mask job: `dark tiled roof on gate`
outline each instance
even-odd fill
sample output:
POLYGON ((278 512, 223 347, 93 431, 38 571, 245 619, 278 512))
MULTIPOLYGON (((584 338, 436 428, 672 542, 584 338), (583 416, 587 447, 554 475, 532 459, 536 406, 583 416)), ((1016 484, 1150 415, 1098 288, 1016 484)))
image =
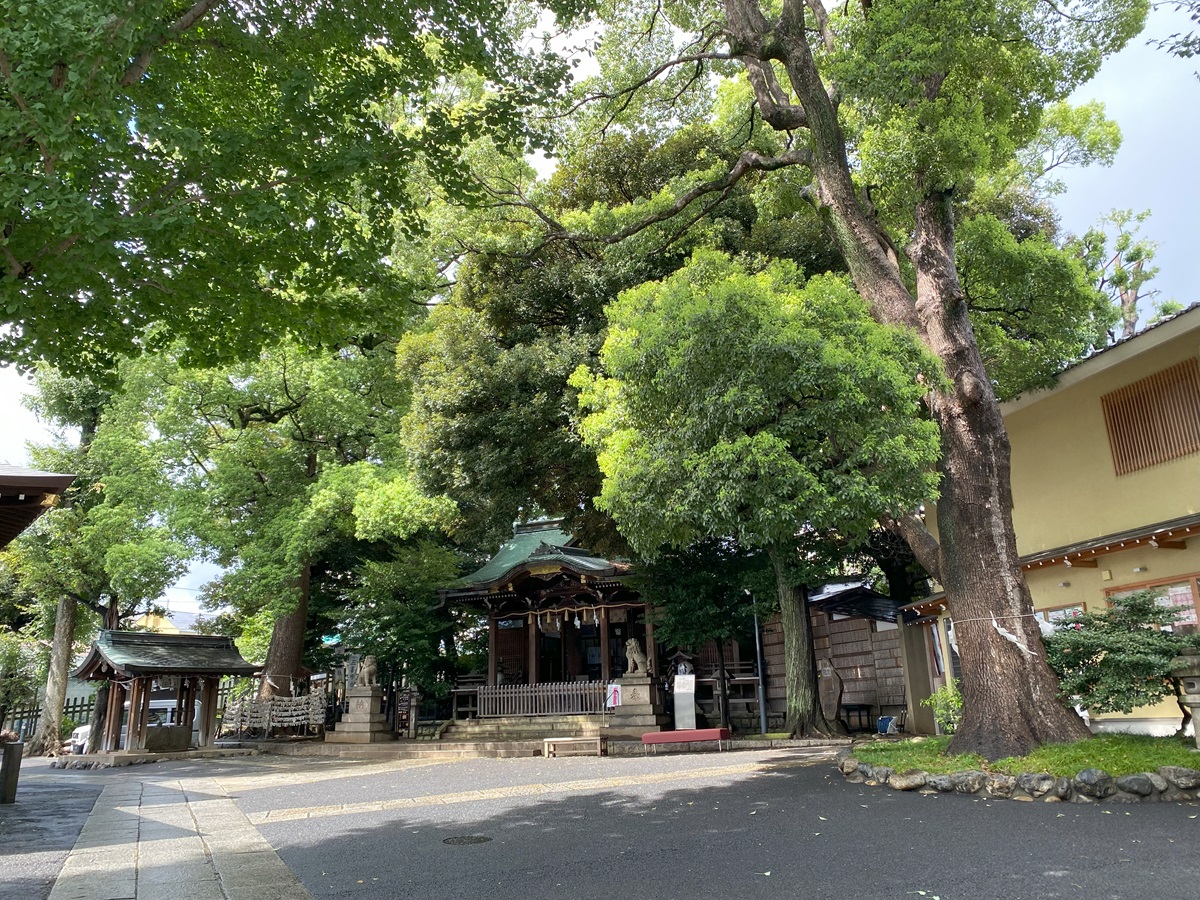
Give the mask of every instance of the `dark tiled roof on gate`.
POLYGON ((205 635, 115 631, 102 630, 74 675, 84 679, 106 678, 114 674, 126 677, 137 676, 203 675, 252 675, 258 668, 243 659, 229 637, 205 635))
POLYGON ((464 577, 452 591, 502 582, 508 576, 525 566, 561 564, 581 574, 613 575, 622 567, 585 549, 571 546, 572 537, 560 528, 561 520, 540 520, 517 526, 514 536, 503 544, 495 555, 478 570, 464 577))

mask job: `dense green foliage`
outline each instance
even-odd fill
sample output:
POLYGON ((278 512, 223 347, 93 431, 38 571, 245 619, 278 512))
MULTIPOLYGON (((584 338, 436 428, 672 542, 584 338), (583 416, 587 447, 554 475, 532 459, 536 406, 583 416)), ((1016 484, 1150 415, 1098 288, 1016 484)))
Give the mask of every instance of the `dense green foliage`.
POLYGON ((1113 598, 1110 609, 1099 612, 1086 612, 1062 621, 1044 640, 1049 661, 1059 677, 1064 698, 1096 712, 1120 712, 1128 714, 1136 707, 1154 704, 1177 693, 1177 684, 1170 675, 1172 658, 1185 654, 1200 652, 1200 635, 1173 632, 1170 627, 1177 619, 1179 610, 1159 603, 1160 595, 1152 591, 1141 591, 1124 597, 1113 598))
MULTIPOLYGON (((161 458, 172 483, 159 506, 179 533, 187 536, 200 553, 222 565, 222 573, 204 589, 208 605, 223 610, 214 627, 243 636, 247 654, 289 674, 298 670, 302 650, 318 650, 323 636, 339 633, 374 644, 385 610, 410 601, 418 619, 434 604, 431 582, 452 580, 455 562, 437 556, 432 547, 455 520, 453 503, 423 494, 407 475, 399 445, 398 427, 407 408, 407 396, 393 373, 393 345, 382 339, 333 351, 308 350, 292 345, 273 347, 251 362, 210 369, 183 369, 169 353, 142 357, 126 365, 126 388, 113 406, 128 418, 142 416, 153 425, 153 437, 146 442, 161 458), (267 652, 279 622, 295 615, 294 639, 281 661, 267 652), (428 561, 411 555, 418 541, 430 542, 428 561)), ((425 641, 399 633, 392 641, 425 641)))
POLYGON ((707 641, 750 637, 755 612, 764 620, 770 616, 774 608, 770 565, 764 553, 749 552, 726 540, 703 540, 680 550, 665 550, 639 566, 629 582, 652 608, 656 640, 697 653, 707 641))
POLYGON ((665 545, 683 548, 696 539, 734 535, 744 546, 764 548, 791 541, 801 527, 864 535, 879 515, 902 510, 936 494, 936 428, 919 414, 919 405, 939 367, 903 331, 876 325, 844 280, 828 275, 804 282, 794 267, 776 263, 753 275, 720 254, 701 251, 675 276, 625 292, 609 309, 611 327, 602 352, 603 374, 579 370, 573 379, 588 415, 583 424, 585 438, 597 448, 605 482, 597 504, 612 514, 634 547, 647 554, 665 545))
MULTIPOLYGON (((471 192, 470 177, 458 151, 483 133, 522 149, 527 138, 517 109, 538 97, 552 96, 568 72, 563 60, 521 37, 543 7, 482 2, 339 2, 264 0, 255 3, 69 0, 49 4, 13 1, 0 21, 0 274, 0 358, 31 364, 42 357, 67 368, 102 369, 117 354, 186 338, 189 355, 208 360, 250 355, 268 339, 299 333, 312 343, 341 342, 366 320, 388 321, 408 289, 388 260, 397 224, 412 237, 431 181, 460 196, 471 192)), ((550 4, 569 19, 575 3, 550 4)))
MULTIPOLYGON (((697 246, 714 246, 745 259, 791 259, 816 272, 838 265, 815 213, 805 209, 778 219, 769 214, 772 199, 741 190, 692 228, 681 232, 675 225, 649 230, 639 238, 611 247, 541 242, 543 222, 526 206, 432 212, 431 252, 443 268, 452 254, 466 248, 447 299, 433 310, 425 328, 401 340, 398 363, 401 376, 412 383, 413 401, 403 440, 427 489, 448 494, 458 503, 464 522, 460 537, 498 544, 517 516, 542 510, 565 516, 568 529, 595 550, 620 552, 624 549, 608 518, 592 507, 601 482, 593 451, 578 438, 576 392, 567 379, 578 366, 595 367, 607 325, 604 309, 621 291, 667 275, 681 267, 697 246)), ((616 135, 570 154, 547 181, 533 184, 531 172, 487 155, 495 181, 514 184, 549 216, 586 220, 593 209, 603 221, 607 206, 655 195, 675 180, 730 156, 716 128, 696 125, 656 141, 646 134, 616 135)))

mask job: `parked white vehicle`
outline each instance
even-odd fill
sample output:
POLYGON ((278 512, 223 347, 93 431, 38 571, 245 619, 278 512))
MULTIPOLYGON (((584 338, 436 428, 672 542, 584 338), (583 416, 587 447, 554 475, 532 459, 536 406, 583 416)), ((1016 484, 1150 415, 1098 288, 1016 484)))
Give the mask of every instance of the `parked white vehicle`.
MULTIPOLYGON (((148 723, 150 727, 171 726, 176 724, 176 701, 172 699, 151 700, 148 723)), ((84 724, 73 730, 70 737, 70 753, 75 754, 82 754, 90 737, 91 724, 84 724)), ((199 739, 200 705, 197 701, 193 718, 192 743, 198 743, 199 739)), ((126 744, 129 704, 126 701, 121 732, 121 747, 126 744)))

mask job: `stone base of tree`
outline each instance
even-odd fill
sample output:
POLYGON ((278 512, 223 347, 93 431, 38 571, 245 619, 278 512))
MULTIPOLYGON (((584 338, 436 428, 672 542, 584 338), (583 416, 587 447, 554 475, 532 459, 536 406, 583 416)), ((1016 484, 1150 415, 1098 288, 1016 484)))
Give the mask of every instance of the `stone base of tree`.
POLYGON ((1026 773, 1015 776, 973 770, 944 774, 932 774, 914 769, 898 772, 889 767, 872 765, 855 758, 849 748, 838 753, 837 764, 846 781, 922 793, 954 793, 980 795, 995 799, 1027 801, 1092 803, 1097 802, 1127 803, 1164 801, 1171 802, 1191 801, 1200 798, 1200 770, 1173 766, 1160 767, 1157 771, 1114 777, 1100 769, 1085 769, 1072 778, 1055 776, 1044 773, 1026 773))

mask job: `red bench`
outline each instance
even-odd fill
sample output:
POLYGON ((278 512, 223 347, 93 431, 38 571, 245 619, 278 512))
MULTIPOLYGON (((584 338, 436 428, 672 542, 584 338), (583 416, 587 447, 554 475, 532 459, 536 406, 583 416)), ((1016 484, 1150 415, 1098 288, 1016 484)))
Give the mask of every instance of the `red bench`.
POLYGON ((708 728, 704 729, 687 729, 644 733, 641 738, 644 749, 652 745, 657 752, 657 745, 662 744, 689 743, 700 741, 718 741, 718 750, 723 750, 722 742, 731 739, 731 734, 728 728, 708 728))

